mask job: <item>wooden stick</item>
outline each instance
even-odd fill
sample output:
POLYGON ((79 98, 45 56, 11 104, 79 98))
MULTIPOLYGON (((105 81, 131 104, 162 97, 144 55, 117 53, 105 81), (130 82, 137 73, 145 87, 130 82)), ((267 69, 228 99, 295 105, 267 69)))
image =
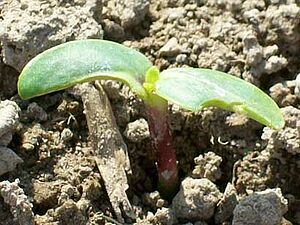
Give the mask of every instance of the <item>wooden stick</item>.
POLYGON ((75 91, 81 96, 84 106, 89 132, 92 147, 94 150, 96 163, 104 182, 107 193, 117 218, 120 223, 125 223, 122 214, 123 211, 127 217, 134 218, 131 205, 126 194, 126 191, 129 187, 126 174, 131 174, 131 169, 126 146, 116 124, 114 115, 113 114, 110 103, 103 89, 99 83, 92 84, 86 83, 74 87, 75 91))

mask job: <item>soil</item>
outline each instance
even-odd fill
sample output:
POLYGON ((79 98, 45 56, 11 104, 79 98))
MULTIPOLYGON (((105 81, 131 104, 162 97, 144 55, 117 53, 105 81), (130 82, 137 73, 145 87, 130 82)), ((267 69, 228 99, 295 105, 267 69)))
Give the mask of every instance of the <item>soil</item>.
MULTIPOLYGON (((0 0, 0 148, 2 152, 0 163, 0 224, 82 225, 89 224, 247 224, 300 224, 300 94, 295 91, 300 85, 295 79, 300 71, 300 2, 296 0, 166 0, 62 0, 41 1, 37 0, 0 0), (116 121, 108 126, 117 126, 116 134, 127 146, 130 168, 125 169, 127 176, 119 190, 125 193, 110 193, 105 177, 95 159, 95 145, 89 122, 86 118, 84 101, 71 89, 28 100, 21 100, 17 93, 17 78, 24 65, 34 56, 48 48, 67 41, 86 38, 102 38, 115 41, 136 49, 143 53, 162 70, 171 67, 187 66, 209 68, 224 71, 257 85, 274 99, 282 110, 286 123, 282 130, 274 131, 242 116, 214 108, 208 108, 196 113, 185 111, 174 105, 170 105, 169 110, 181 181, 180 191, 172 201, 162 199, 157 190, 157 177, 150 144, 149 132, 143 104, 124 84, 112 81, 100 82, 110 102, 112 111, 116 121), (114 194, 122 199, 112 200, 114 194), (9 153, 9 160, 3 157, 9 153)), ((122 164, 127 165, 126 153, 122 164)), ((98 135, 105 140, 106 136, 98 135)))

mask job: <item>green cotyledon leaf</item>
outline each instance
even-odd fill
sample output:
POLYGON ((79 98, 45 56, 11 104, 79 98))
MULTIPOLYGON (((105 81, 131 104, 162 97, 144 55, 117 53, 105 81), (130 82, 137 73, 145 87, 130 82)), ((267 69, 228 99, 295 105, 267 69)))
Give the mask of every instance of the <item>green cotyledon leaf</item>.
POLYGON ((146 94, 145 90, 142 85, 144 81, 146 72, 152 65, 150 61, 142 54, 135 50, 114 42, 102 40, 91 39, 83 40, 73 41, 62 44, 45 51, 34 58, 25 66, 19 78, 18 85, 18 91, 21 98, 27 99, 67 88, 79 83, 99 79, 113 79, 122 81, 130 86, 131 89, 142 98, 145 98, 146 94))
POLYGON ((266 94, 255 86, 243 80, 228 74, 221 72, 207 69, 189 68, 176 68, 163 71, 155 85, 155 93, 171 102, 177 104, 183 108, 193 111, 201 110, 204 107, 213 106, 222 108, 226 110, 232 111, 243 114, 261 123, 274 129, 281 129, 284 125, 284 120, 279 108, 273 100, 266 94))

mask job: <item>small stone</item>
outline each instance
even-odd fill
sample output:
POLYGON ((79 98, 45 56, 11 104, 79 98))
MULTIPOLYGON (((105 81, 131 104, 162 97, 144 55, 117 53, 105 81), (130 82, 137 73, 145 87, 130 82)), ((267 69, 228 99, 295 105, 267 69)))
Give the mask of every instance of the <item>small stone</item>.
POLYGON ((263 50, 264 58, 268 58, 276 54, 277 54, 279 49, 277 45, 272 45, 270 46, 266 46, 263 50))
POLYGON ((147 193, 143 196, 143 201, 153 209, 159 208, 163 207, 166 203, 165 200, 161 199, 160 194, 158 191, 153 191, 155 192, 147 193))
POLYGON ((176 220, 174 213, 174 211, 172 209, 168 208, 160 208, 162 209, 158 209, 154 216, 157 222, 160 222, 157 224, 164 224, 168 225, 175 224, 176 220))
POLYGON ((270 95, 275 102, 281 107, 295 105, 297 99, 296 92, 294 95, 296 85, 296 81, 287 81, 289 82, 284 81, 283 82, 277 83, 270 88, 270 95))
POLYGON ((12 101, 7 100, 3 101, 0 101, 0 140, 2 136, 8 133, 11 133, 12 130, 16 125, 19 119, 19 114, 21 110, 18 105, 14 102, 12 101))
POLYGON ((203 49, 207 47, 208 43, 207 44, 208 40, 205 38, 201 38, 196 41, 196 45, 198 45, 200 49, 203 49))
POLYGON ((25 150, 26 151, 30 151, 34 150, 35 146, 33 144, 29 143, 26 143, 22 144, 21 148, 25 150))
POLYGON ((68 128, 64 128, 62 132, 61 133, 61 140, 64 142, 66 142, 70 140, 70 138, 71 140, 73 136, 73 132, 68 128))
POLYGON ((185 9, 181 7, 176 7, 178 8, 171 8, 167 11, 168 15, 167 16, 168 22, 171 22, 179 19, 184 18, 185 10, 185 9))
POLYGON ((182 64, 186 63, 187 61, 187 55, 185 54, 180 54, 176 56, 176 62, 182 64))
POLYGON ((173 37, 170 39, 169 39, 167 43, 159 50, 159 54, 162 56, 173 56, 178 55, 181 51, 181 47, 179 46, 177 38, 173 37))
POLYGON ((8 148, 3 146, 0 146, 0 176, 15 169, 18 163, 19 164, 23 162, 23 161, 15 152, 8 148))
MULTIPOLYGON (((69 200, 64 201, 59 207, 55 208, 55 212, 54 217, 55 217, 57 221, 63 221, 60 223, 65 224, 88 224, 87 211, 83 211, 79 210, 82 209, 86 208, 86 206, 82 206, 82 200, 77 202, 71 199, 67 199, 69 200)), ((83 204, 86 205, 86 203, 83 204)))
POLYGON ((42 135, 43 137, 46 133, 42 126, 38 123, 36 123, 31 127, 26 130, 21 136, 22 140, 22 148, 25 150, 32 150, 39 145, 42 139, 42 135))
POLYGON ((149 137, 150 137, 150 135, 147 121, 145 119, 141 118, 141 119, 135 121, 127 124, 127 126, 123 134, 127 138, 131 141, 136 142, 140 142, 145 139, 149 137))
POLYGON ((194 17, 194 13, 191 11, 190 10, 187 14, 188 19, 189 18, 193 18, 194 17))
POLYGON ((104 32, 107 37, 112 39, 115 40, 123 40, 125 36, 125 33, 123 27, 122 27, 117 23, 113 21, 106 19, 104 20, 103 21, 103 26, 104 32))
POLYGON ((258 24, 259 20, 260 13, 258 9, 255 8, 248 11, 245 11, 243 15, 250 23, 254 24, 258 24))
POLYGON ((288 63, 287 59, 283 57, 279 56, 271 56, 266 62, 264 66, 264 69, 267 74, 271 74, 276 72, 286 67, 288 63))
POLYGON ((162 208, 166 203, 164 202, 166 201, 162 199, 158 199, 156 205, 157 208, 162 208))

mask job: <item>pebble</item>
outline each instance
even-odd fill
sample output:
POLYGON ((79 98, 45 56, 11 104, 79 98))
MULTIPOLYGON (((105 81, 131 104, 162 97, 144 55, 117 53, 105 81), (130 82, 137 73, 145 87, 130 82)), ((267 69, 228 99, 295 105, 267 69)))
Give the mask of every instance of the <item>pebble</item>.
POLYGON ((19 117, 20 109, 18 105, 14 102, 12 101, 7 100, 3 101, 0 101, 0 140, 2 136, 10 132, 16 125, 18 121, 19 117))
POLYGON ((288 63, 287 59, 283 57, 274 55, 267 60, 265 65, 264 67, 265 73, 270 74, 274 73, 286 67, 288 63))
POLYGON ((176 56, 176 62, 182 64, 186 63, 187 61, 187 55, 185 54, 180 54, 176 56))
POLYGON ((177 38, 173 37, 172 38, 168 40, 166 44, 159 50, 159 54, 162 56, 173 56, 178 55, 181 51, 181 47, 179 46, 177 38))
POLYGON ((0 146, 0 176, 15 169, 17 165, 18 164, 23 162, 23 161, 15 152, 8 148, 3 146, 0 146))
POLYGON ((12 101, 6 100, 4 101, 0 101, 0 160, 0 176, 15 169, 17 165, 18 164, 23 162, 23 160, 12 150, 6 147, 10 142, 12 139, 12 132, 18 122, 19 118, 20 109, 18 105, 14 102, 12 101))
POLYGON ((72 139, 73 135, 73 132, 68 128, 64 128, 62 132, 61 133, 61 140, 65 142, 70 141, 68 140, 72 139))
POLYGON ((149 137, 150 137, 150 135, 147 121, 144 119, 142 118, 127 124, 127 126, 123 134, 127 138, 131 141, 134 142, 140 142, 145 139, 149 137))
POLYGON ((168 19, 168 23, 169 22, 180 19, 180 18, 184 18, 185 11, 184 8, 180 7, 176 8, 173 8, 169 9, 168 14, 169 12, 167 19, 168 19))

